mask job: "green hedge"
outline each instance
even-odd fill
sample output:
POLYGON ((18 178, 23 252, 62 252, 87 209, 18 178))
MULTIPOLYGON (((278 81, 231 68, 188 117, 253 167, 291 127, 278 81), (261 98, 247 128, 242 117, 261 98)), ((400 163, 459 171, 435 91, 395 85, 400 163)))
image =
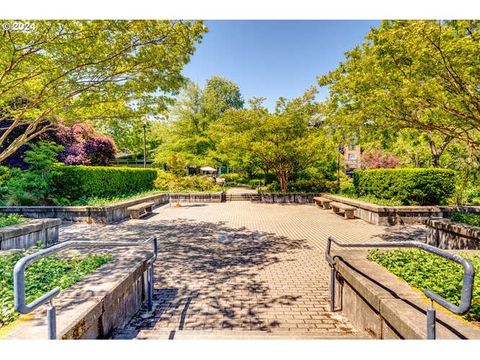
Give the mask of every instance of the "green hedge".
POLYGON ((62 166, 60 170, 60 175, 56 179, 56 187, 59 195, 72 200, 95 197, 100 198, 107 198, 146 191, 154 189, 154 182, 157 177, 157 170, 153 169, 143 169, 124 167, 79 166, 62 166))
POLYGON ((446 203, 448 198, 452 196, 455 188, 455 174, 454 170, 432 168, 424 169, 419 168, 405 169, 377 169, 358 171, 354 172, 353 180, 356 196, 374 196, 380 199, 395 200, 399 201, 404 205, 441 205, 446 203))

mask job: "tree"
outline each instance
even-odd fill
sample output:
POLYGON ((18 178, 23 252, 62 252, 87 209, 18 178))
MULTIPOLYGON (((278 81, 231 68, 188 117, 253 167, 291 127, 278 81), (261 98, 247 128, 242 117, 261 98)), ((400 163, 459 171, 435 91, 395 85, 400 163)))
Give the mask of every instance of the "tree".
POLYGON ((327 137, 327 129, 320 125, 317 120, 319 106, 314 100, 316 91, 312 88, 301 97, 288 101, 283 98, 279 99, 274 113, 270 113, 260 105, 260 101, 256 98, 251 104, 251 110, 230 110, 219 120, 215 127, 219 144, 218 149, 229 149, 228 155, 234 152, 241 155, 242 161, 255 159, 261 168, 272 172, 276 177, 283 192, 287 191, 289 181, 310 166, 328 157, 336 148, 331 139, 327 137))
POLYGON ((123 21, 82 21, 62 20, 58 21, 35 21, 35 31, 28 32, 5 30, 0 39, 0 117, 11 121, 10 125, 0 130, 0 162, 5 159, 23 145, 50 129, 59 117, 69 120, 122 119, 140 118, 142 114, 157 113, 163 110, 169 101, 169 94, 175 94, 185 81, 181 74, 182 66, 187 63, 206 29, 202 22, 192 21, 123 21), (25 130, 10 143, 5 145, 5 139, 20 126, 26 126, 25 130))
POLYGON ((366 152, 362 154, 362 164, 366 169, 383 168, 395 168, 400 163, 400 159, 392 155, 377 149, 378 150, 373 150, 366 152))
POLYGON ((205 164, 211 162, 215 162, 219 160, 214 158, 216 154, 215 150, 216 142, 212 140, 209 128, 228 110, 243 108, 243 101, 238 85, 231 81, 214 75, 208 80, 203 91, 196 83, 190 82, 182 89, 181 96, 170 110, 168 115, 169 127, 165 132, 165 141, 155 156, 157 163, 165 163, 173 154, 182 153, 185 159, 191 164, 205 164))
POLYGON ((461 21, 383 21, 379 29, 372 29, 363 44, 346 53, 346 61, 332 72, 319 78, 319 85, 329 85, 328 115, 332 121, 339 123, 354 132, 365 126, 371 129, 391 129, 395 131, 402 128, 420 130, 432 135, 432 139, 442 136, 440 143, 431 143, 433 163, 438 163, 442 152, 452 140, 456 139, 476 148, 480 146, 480 60, 478 53, 480 42, 480 21, 461 21))

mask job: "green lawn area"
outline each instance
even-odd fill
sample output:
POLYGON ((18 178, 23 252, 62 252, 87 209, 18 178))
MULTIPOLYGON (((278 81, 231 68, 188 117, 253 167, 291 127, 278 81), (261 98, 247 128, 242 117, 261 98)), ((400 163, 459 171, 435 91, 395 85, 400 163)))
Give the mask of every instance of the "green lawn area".
MULTIPOLYGON (((49 256, 31 264, 26 270, 25 280, 26 282, 26 299, 29 303, 40 296, 56 287, 64 289, 79 281, 86 275, 92 272, 112 259, 111 254, 102 254, 100 255, 88 255, 83 257, 61 258, 58 256, 49 256)), ((18 318, 19 314, 14 310, 13 277, 13 270, 15 263, 27 253, 32 252, 31 251, 22 251, 0 256, 0 327, 4 326, 18 318)))
POLYGON ((384 206, 401 206, 402 204, 400 201, 396 200, 392 200, 382 199, 372 196, 358 196, 354 194, 350 193, 341 193, 337 195, 340 196, 349 198, 374 204, 384 206))
MULTIPOLYGON (((413 249, 407 250, 392 250, 388 251, 370 250, 368 254, 368 259, 381 265, 416 288, 423 290, 428 289, 437 293, 448 300, 458 305, 460 301, 461 293, 463 269, 462 266, 440 257, 421 250, 413 249)), ((474 283, 472 306, 470 310, 464 317, 468 321, 480 321, 480 283, 477 278, 474 283)), ((475 254, 461 253, 460 255, 471 261, 477 273, 480 269, 480 256, 478 252, 475 254)))
POLYGON ((0 228, 8 226, 15 225, 23 223, 27 221, 24 217, 18 214, 0 214, 0 228))

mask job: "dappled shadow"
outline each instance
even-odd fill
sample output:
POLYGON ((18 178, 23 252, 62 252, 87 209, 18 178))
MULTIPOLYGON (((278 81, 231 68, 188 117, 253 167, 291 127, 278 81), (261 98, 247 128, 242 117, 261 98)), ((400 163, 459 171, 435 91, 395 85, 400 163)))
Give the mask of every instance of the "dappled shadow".
POLYGON ((114 228, 103 226, 85 227, 77 233, 73 230, 64 234, 64 240, 71 238, 78 238, 80 233, 84 239, 123 240, 139 240, 154 235, 158 237, 159 253, 155 268, 154 312, 148 314, 145 305, 125 328, 117 332, 125 337, 134 337, 141 329, 226 329, 259 330, 270 331, 279 325, 279 321, 265 316, 265 311, 276 305, 288 306, 298 300, 299 296, 288 295, 276 296, 271 293, 268 280, 258 276, 261 271, 282 261, 289 261, 284 257, 304 249, 311 249, 306 240, 296 240, 270 233, 226 226, 223 222, 202 222, 184 219, 147 222, 129 221, 114 228))
POLYGON ((387 227, 383 233, 375 236, 380 239, 386 241, 413 241, 426 242, 426 226, 417 225, 415 226, 395 226, 387 227))

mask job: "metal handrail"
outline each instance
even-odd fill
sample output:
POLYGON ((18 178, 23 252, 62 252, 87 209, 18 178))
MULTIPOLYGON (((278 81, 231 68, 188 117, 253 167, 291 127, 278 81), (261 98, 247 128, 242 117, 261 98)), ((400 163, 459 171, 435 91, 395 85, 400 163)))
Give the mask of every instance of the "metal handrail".
POLYGON ((19 313, 24 314, 32 312, 43 304, 50 303, 50 307, 47 311, 48 329, 48 339, 56 339, 56 311, 52 300, 62 291, 58 286, 26 305, 25 286, 25 270, 27 266, 34 262, 51 254, 56 253, 67 248, 78 247, 105 246, 137 246, 152 242, 153 244, 153 255, 147 262, 148 269, 147 274, 148 302, 148 310, 151 311, 153 306, 153 262, 157 259, 158 251, 157 237, 152 237, 142 241, 131 242, 111 241, 67 241, 41 250, 35 253, 28 255, 16 262, 14 269, 14 302, 15 308, 19 313))
POLYGON ((345 244, 339 242, 330 236, 327 241, 325 257, 331 268, 330 279, 330 294, 331 300, 330 305, 330 309, 333 313, 335 304, 335 281, 336 273, 334 259, 330 254, 331 246, 332 242, 340 247, 351 248, 360 248, 373 247, 378 248, 399 247, 418 248, 462 265, 464 271, 463 276, 461 296, 461 300, 458 306, 450 302, 438 294, 425 288, 424 292, 425 296, 431 300, 430 306, 427 310, 427 339, 435 339, 436 335, 435 323, 436 315, 433 302, 437 303, 455 314, 462 315, 468 312, 471 306, 475 269, 470 261, 458 255, 421 242, 413 241, 381 242, 383 243, 365 243, 345 244))

